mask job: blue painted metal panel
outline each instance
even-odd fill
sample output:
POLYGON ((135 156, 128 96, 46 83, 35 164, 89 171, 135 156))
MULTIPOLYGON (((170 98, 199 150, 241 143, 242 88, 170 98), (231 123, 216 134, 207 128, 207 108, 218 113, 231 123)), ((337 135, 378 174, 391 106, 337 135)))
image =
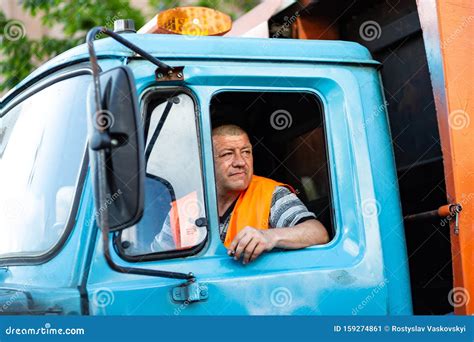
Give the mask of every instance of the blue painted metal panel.
MULTIPOLYGON (((87 175, 83 181, 84 183, 77 212, 73 213, 75 218, 73 227, 66 241, 56 256, 40 264, 32 265, 8 266, 7 270, 0 275, 0 292, 4 289, 14 289, 10 298, 6 298, 5 304, 13 303, 4 307, 0 307, 0 312, 10 313, 15 312, 14 302, 24 295, 30 297, 29 301, 31 312, 23 312, 29 314, 40 313, 49 310, 57 311, 61 314, 81 314, 81 308, 80 292, 78 288, 82 282, 84 273, 87 267, 86 260, 88 250, 96 244, 92 239, 92 220, 94 208, 93 203, 93 192, 92 183, 87 175)), ((70 138, 69 145, 75 144, 77 151, 84 147, 84 139, 78 141, 70 138)), ((106 69, 117 66, 117 61, 102 61, 101 66, 106 69)), ((53 79, 62 74, 62 70, 49 77, 53 79)), ((85 102, 83 114, 87 114, 85 102)), ((64 165, 63 169, 73 166, 64 165)), ((79 169, 72 171, 79 173, 79 169)))
MULTIPOLYGON (((102 294, 112 298, 107 305, 90 306, 92 313, 97 314, 308 314, 411 314, 407 267, 401 267, 393 275, 394 265, 406 265, 406 254, 403 239, 393 238, 390 234, 402 234, 401 215, 391 148, 374 151, 379 145, 389 142, 385 111, 371 119, 370 109, 383 103, 379 90, 378 72, 373 68, 326 65, 321 63, 307 64, 277 64, 256 62, 234 63, 186 61, 186 85, 196 96, 200 105, 201 138, 208 212, 211 232, 210 240, 204 250, 197 256, 187 258, 143 263, 139 267, 194 273, 199 282, 206 284, 209 290, 208 301, 190 304, 172 303, 170 292, 180 281, 114 273, 109 269, 104 260, 100 241, 98 243, 89 285, 91 299, 102 294), (210 133, 209 103, 214 94, 222 90, 283 91, 310 91, 320 97, 324 107, 335 216, 336 237, 328 245, 311 247, 302 250, 268 253, 250 265, 242 265, 228 257, 218 235, 215 184, 210 133), (373 134, 357 134, 356 129, 370 119, 378 131, 373 134), (382 169, 386 178, 396 186, 387 188, 373 167, 382 169), (373 81, 374 96, 362 91, 366 80, 373 81), (374 214, 365 206, 383 202, 383 208, 374 214), (390 241, 381 241, 390 236, 390 241)), ((154 67, 143 61, 132 61, 129 66, 134 70, 139 93, 155 83, 152 76, 154 67)), ((128 265, 125 261, 114 255, 117 264, 128 265)))
MULTIPOLYGON (((207 209, 211 232, 208 243, 198 255, 186 258, 131 264, 119 258, 111 247, 115 261, 119 264, 180 272, 194 272, 198 281, 207 285, 209 292, 207 301, 190 304, 171 302, 171 289, 181 281, 118 273, 110 269, 103 258, 100 238, 90 242, 94 222, 91 182, 87 181, 75 230, 58 259, 50 262, 51 268, 33 266, 13 268, 17 277, 41 279, 41 273, 53 270, 64 279, 60 284, 53 274, 44 278, 45 285, 51 289, 79 284, 86 262, 87 243, 94 243, 95 247, 88 283, 88 293, 91 314, 166 314, 170 315, 207 314, 379 314, 411 314, 411 303, 401 213, 392 151, 385 109, 377 71, 368 51, 356 44, 344 42, 271 41, 207 37, 191 40, 184 37, 128 35, 132 41, 168 62, 185 66, 186 86, 195 94, 200 108, 200 133, 204 172, 207 209), (213 94, 223 90, 282 91, 305 91, 315 93, 320 99, 324 108, 336 235, 329 244, 293 251, 267 253, 252 264, 242 265, 229 258, 219 238, 212 150, 209 104, 213 94)), ((115 59, 102 65, 105 70, 121 62, 131 52, 108 39, 97 42, 98 55, 115 59)), ((139 93, 156 84, 153 78, 154 66, 143 60, 131 60, 130 66, 134 72, 139 93)), ((51 68, 88 57, 84 45, 57 57, 36 71, 23 84, 51 68)), ((76 298, 69 311, 77 311, 79 302, 76 298)))
MULTIPOLYGON (((122 34, 125 38, 155 56, 168 60, 209 60, 213 59, 226 60, 272 61, 319 62, 369 64, 377 65, 380 64, 372 59, 367 49, 361 45, 352 42, 332 41, 261 39, 218 37, 189 37, 176 35, 136 34, 122 34), (251 55, 247 51, 252 51, 251 55)), ((83 44, 64 53, 54 58, 40 67, 7 94, 5 98, 16 89, 30 80, 55 67, 72 63, 79 60, 89 60, 87 46, 83 44)), ((129 49, 110 38, 95 41, 96 52, 98 57, 119 58, 130 57, 134 55, 129 49)))

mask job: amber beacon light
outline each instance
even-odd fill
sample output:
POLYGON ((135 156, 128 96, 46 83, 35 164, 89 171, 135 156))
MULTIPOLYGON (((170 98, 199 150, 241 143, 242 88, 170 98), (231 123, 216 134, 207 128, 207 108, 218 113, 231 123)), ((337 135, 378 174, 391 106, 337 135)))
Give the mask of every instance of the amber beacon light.
POLYGON ((137 33, 148 33, 175 34, 199 36, 216 36, 223 35, 231 29, 232 25, 231 17, 226 14, 216 10, 204 7, 177 7, 159 13, 150 21, 141 28, 137 33))

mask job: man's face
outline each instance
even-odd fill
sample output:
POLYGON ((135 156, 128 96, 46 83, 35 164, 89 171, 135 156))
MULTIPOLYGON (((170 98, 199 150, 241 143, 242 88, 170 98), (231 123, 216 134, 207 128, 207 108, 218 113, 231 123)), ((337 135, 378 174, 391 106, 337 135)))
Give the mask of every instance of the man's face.
POLYGON ((246 133, 239 135, 217 135, 213 136, 213 144, 215 160, 214 161, 215 165, 217 186, 218 194, 222 194, 230 192, 239 192, 245 190, 248 186, 253 175, 253 163, 252 146, 246 133))

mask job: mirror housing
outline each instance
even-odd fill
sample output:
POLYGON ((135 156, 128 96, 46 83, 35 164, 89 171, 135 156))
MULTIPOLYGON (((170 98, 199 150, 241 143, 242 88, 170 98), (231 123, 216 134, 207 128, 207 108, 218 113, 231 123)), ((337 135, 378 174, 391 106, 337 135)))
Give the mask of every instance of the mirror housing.
MULTIPOLYGON (((143 131, 138 109, 138 104, 133 74, 127 66, 120 66, 100 74, 100 93, 101 108, 100 112, 92 111, 90 123, 89 152, 92 168, 95 198, 96 216, 106 214, 108 218, 110 231, 117 231, 131 226, 140 220, 144 209, 144 186, 145 172, 143 131), (99 159, 98 155, 103 150, 105 154, 105 181, 98 178, 99 159), (100 203, 99 190, 104 190, 104 203, 100 203)), ((89 103, 94 102, 92 96, 89 103)), ((94 92, 89 93, 94 96, 94 92)))

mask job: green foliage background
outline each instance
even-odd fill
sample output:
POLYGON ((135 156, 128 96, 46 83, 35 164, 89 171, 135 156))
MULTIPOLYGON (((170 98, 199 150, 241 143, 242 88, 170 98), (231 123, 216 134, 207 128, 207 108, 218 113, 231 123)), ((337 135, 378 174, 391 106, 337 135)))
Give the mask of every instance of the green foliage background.
MULTIPOLYGON (((152 17, 155 12, 182 5, 180 0, 148 0, 149 6, 147 11, 132 7, 128 0, 70 0, 66 1, 60 0, 22 0, 22 8, 33 16, 42 15, 42 24, 51 27, 60 24, 65 37, 60 39, 44 36, 39 39, 29 39, 27 29, 25 35, 18 39, 6 39, 4 35, 6 25, 14 18, 6 18, 5 14, 0 10, 0 34, 3 34, 0 49, 0 74, 4 81, 0 85, 0 92, 11 88, 24 78, 41 63, 75 46, 83 43, 87 32, 90 28, 100 25, 112 28, 114 20, 121 18, 133 19, 137 28, 141 27, 144 23, 152 17)), ((249 10, 258 4, 260 0, 197 0, 195 1, 186 1, 186 5, 204 6, 220 10, 235 18, 249 10)))

